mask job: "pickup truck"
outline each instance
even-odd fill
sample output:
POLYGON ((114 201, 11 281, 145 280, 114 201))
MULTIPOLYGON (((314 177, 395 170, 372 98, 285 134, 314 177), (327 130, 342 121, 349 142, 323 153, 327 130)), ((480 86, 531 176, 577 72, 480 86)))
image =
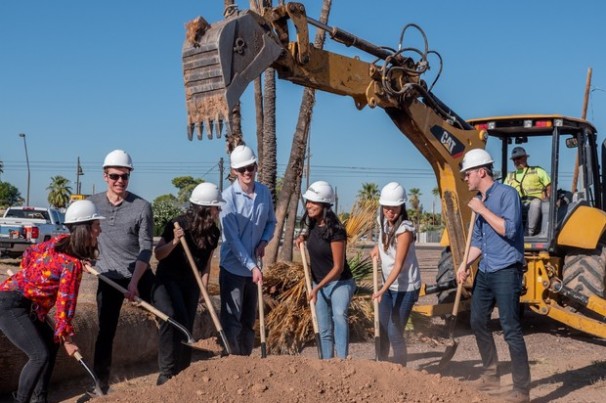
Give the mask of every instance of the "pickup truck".
POLYGON ((69 233, 68 229, 63 225, 64 215, 58 209, 51 208, 19 206, 17 207, 8 207, 0 221, 0 255, 6 255, 10 257, 19 257, 29 247, 35 244, 43 242, 61 233, 69 233))

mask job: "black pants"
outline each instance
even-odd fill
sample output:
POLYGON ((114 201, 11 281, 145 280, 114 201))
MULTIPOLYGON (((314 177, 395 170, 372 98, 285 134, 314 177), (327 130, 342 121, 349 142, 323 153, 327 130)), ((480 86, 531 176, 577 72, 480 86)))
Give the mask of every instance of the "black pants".
POLYGON ((28 356, 28 360, 20 374, 17 396, 17 402, 46 402, 48 387, 54 366, 59 344, 54 342, 54 331, 48 324, 40 321, 32 310, 32 301, 27 299, 19 292, 0 292, 0 328, 11 342, 28 356))
MULTIPOLYGON (((97 306, 99 330, 95 344, 94 363, 94 371, 98 377, 102 388, 106 388, 109 384, 110 372, 112 360, 113 342, 119 320, 120 313, 123 302, 125 298, 122 293, 99 279, 97 294, 97 306)), ((147 302, 150 302, 150 296, 154 278, 153 273, 148 269, 141 278, 138 284, 138 289, 140 297, 147 302)), ((130 279, 113 280, 123 287, 127 289, 130 279)))
MULTIPOLYGON (((190 279, 177 279, 157 278, 152 294, 152 302, 155 307, 185 327, 188 331, 192 332, 200 294, 199 285, 190 279)), ((192 349, 181 342, 186 340, 183 333, 179 331, 172 325, 166 322, 161 322, 159 329, 159 341, 158 362, 160 374, 169 377, 176 375, 191 364, 192 349)))

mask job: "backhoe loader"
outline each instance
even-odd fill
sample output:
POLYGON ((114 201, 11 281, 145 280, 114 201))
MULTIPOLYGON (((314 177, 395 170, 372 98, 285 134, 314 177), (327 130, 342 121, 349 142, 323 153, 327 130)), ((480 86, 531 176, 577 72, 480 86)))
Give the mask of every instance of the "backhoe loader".
POLYGON ((300 3, 287 3, 259 11, 235 10, 224 20, 209 25, 201 16, 188 23, 182 54, 188 116, 187 134, 190 140, 196 135, 201 139, 204 132, 211 138, 231 126, 231 112, 249 83, 269 67, 274 68, 280 78, 307 87, 353 98, 355 108, 381 108, 431 165, 437 179, 448 241, 440 266, 441 270, 436 285, 423 285, 422 293, 440 292, 440 304, 416 306, 417 311, 427 315, 445 315, 453 308, 448 296, 455 287, 453 268, 458 267, 463 257, 466 232, 471 214, 466 205, 472 196, 459 172, 462 157, 469 149, 489 147, 494 158, 503 162, 494 166, 505 176, 510 147, 547 137, 551 152, 550 167, 554 190, 549 200, 544 202, 540 233, 526 239, 526 267, 522 302, 534 311, 589 334, 606 338, 606 304, 604 288, 606 257, 604 234, 606 219, 603 180, 605 162, 598 160, 596 128, 584 120, 555 115, 497 117, 465 121, 432 93, 432 87, 421 78, 429 68, 429 50, 424 32, 417 25, 409 24, 402 30, 418 29, 426 42, 423 49, 410 48, 400 43, 397 51, 376 45, 339 28, 328 26, 306 15, 305 6, 300 3), (367 53, 371 62, 315 48, 310 42, 309 25, 326 31, 333 40, 367 53), (573 194, 563 189, 563 150, 578 158, 581 173, 578 191, 573 194))

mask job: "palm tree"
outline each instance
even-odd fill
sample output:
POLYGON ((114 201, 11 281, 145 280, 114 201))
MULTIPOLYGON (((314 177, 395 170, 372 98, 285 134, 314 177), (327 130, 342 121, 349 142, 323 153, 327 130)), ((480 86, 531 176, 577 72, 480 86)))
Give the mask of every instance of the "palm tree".
POLYGON ((380 192, 377 184, 373 183, 363 183, 361 190, 358 191, 357 200, 359 202, 364 202, 362 203, 371 202, 378 202, 380 192))
POLYGON ((421 208, 420 201, 420 197, 422 194, 419 188, 411 188, 408 193, 410 205, 414 213, 416 219, 417 225, 420 223, 420 212, 421 208))
POLYGON ((51 181, 50 185, 46 188, 49 192, 47 199, 50 205, 59 208, 64 208, 68 205, 72 191, 71 187, 69 185, 70 181, 66 178, 62 176, 55 176, 51 177, 51 181))
MULTIPOLYGON (((281 237, 284 230, 284 239, 281 260, 292 260, 292 240, 295 228, 297 207, 300 194, 301 183, 312 114, 315 101, 315 89, 305 88, 303 94, 297 123, 291 146, 291 150, 281 189, 278 195, 276 205, 276 213, 277 223, 273 238, 266 250, 266 263, 271 264, 277 260, 281 237)), ((327 24, 332 0, 323 0, 321 12, 319 20, 323 23, 327 24)), ((325 41, 325 34, 323 30, 317 30, 314 42, 315 48, 322 49, 325 41)))
POLYGON ((436 223, 435 220, 435 201, 440 198, 440 194, 439 187, 434 187, 432 190, 432 194, 434 197, 434 199, 432 203, 432 224, 434 227, 436 223))

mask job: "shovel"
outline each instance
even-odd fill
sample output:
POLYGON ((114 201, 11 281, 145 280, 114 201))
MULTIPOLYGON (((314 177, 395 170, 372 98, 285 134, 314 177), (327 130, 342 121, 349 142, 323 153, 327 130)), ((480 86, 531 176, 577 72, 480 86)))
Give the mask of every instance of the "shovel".
MULTIPOLYGON (((374 323, 374 333, 375 355, 375 360, 379 362, 380 342, 380 330, 379 307, 379 302, 377 299, 373 299, 374 323)), ((373 287, 374 293, 378 293, 378 264, 376 256, 373 260, 373 287)))
MULTIPOLYGON (((192 270, 204 299, 205 303, 210 314, 216 329, 218 331, 221 338, 227 354, 231 354, 231 349, 225 333, 222 327, 207 290, 202 281, 201 277, 186 240, 183 236, 180 240, 182 246, 185 252, 192 270)), ((173 226, 177 229, 180 228, 179 222, 175 222, 173 226)))
MULTIPOLYGON (((314 331, 318 354, 319 359, 323 359, 323 356, 321 346, 321 342, 317 317, 315 306, 315 302, 312 300, 309 301, 311 313, 313 330, 314 331)), ((307 262, 307 259, 305 251, 305 246, 302 241, 300 244, 300 252, 304 270, 306 286, 308 296, 311 295, 312 285, 311 280, 311 276, 307 262)))
POLYGON ((84 361, 82 355, 78 352, 80 351, 76 351, 73 356, 83 367, 93 380, 94 382, 95 387, 94 388, 94 392, 96 396, 100 396, 105 395, 105 394, 100 386, 100 382, 99 382, 98 378, 93 371, 84 361))
MULTIPOLYGON (((105 394, 100 386, 100 382, 99 382, 98 378, 91 368, 85 363, 82 356, 78 350, 72 355, 84 368, 91 377, 93 379, 95 387, 94 388, 94 393, 98 396, 106 395, 105 394)), ((47 316, 46 320, 47 324, 54 330, 54 325, 51 318, 47 316)), ((9 268, 6 273, 11 277, 14 273, 9 268)))
MULTIPOLYGON (((463 286, 463 282, 457 284, 457 289, 454 303, 451 317, 449 319, 449 327, 448 331, 450 342, 443 355, 439 363, 438 367, 443 368, 452 358, 457 350, 458 344, 454 337, 454 334, 457 320, 458 310, 461 298, 463 286)), ((472 211, 466 242, 463 260, 466 264, 468 258, 471 245, 471 240, 476 218, 476 213, 472 211)))
MULTIPOLYGON (((259 319, 259 323, 261 346, 261 358, 267 358, 266 341, 265 321, 264 316, 264 307, 262 285, 262 281, 257 282, 258 298, 259 319)), ((257 265, 262 272, 262 258, 258 256, 257 261, 257 265)))
MULTIPOLYGON (((182 332, 186 336, 186 341, 182 341, 182 343, 192 348, 200 350, 207 351, 206 349, 200 346, 197 346, 190 332, 182 325, 139 297, 135 297, 134 301, 139 305, 162 320, 172 325, 182 332)), ((86 265, 86 270, 110 286, 125 294, 129 291, 112 280, 102 275, 94 269, 90 265, 86 265)))

